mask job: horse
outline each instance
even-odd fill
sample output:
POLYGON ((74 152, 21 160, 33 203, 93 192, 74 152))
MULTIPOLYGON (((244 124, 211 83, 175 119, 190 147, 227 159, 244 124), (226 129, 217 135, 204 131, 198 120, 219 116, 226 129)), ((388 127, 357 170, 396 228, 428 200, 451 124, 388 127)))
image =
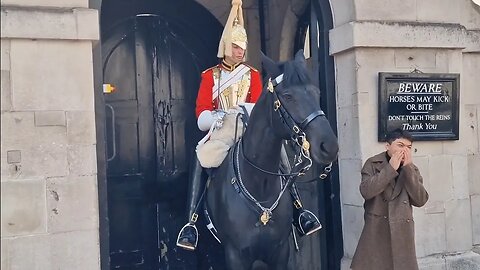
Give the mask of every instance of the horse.
POLYGON ((312 84, 307 69, 303 51, 299 51, 293 60, 277 63, 262 54, 262 64, 270 79, 253 109, 247 123, 247 127, 241 139, 232 148, 222 164, 211 174, 206 195, 206 210, 208 218, 212 221, 216 235, 224 247, 226 264, 227 269, 243 270, 252 269, 259 265, 278 270, 287 269, 289 250, 288 239, 292 231, 293 205, 291 197, 286 190, 295 178, 310 167, 312 160, 320 164, 329 164, 336 159, 338 151, 337 139, 328 121, 320 107, 320 90, 312 84), (283 140, 293 140, 299 149, 300 160, 290 173, 279 173, 281 150, 283 140), (290 181, 282 185, 280 180, 281 176, 290 181))

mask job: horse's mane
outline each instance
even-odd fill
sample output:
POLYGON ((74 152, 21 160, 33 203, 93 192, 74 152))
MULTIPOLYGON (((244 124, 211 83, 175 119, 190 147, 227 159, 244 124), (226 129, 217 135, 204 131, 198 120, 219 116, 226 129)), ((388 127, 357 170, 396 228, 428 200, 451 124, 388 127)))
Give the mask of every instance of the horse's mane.
POLYGON ((304 63, 294 60, 292 61, 288 61, 283 63, 284 76, 283 77, 283 82, 282 82, 285 87, 300 85, 311 84, 311 78, 309 72, 306 67, 304 63))

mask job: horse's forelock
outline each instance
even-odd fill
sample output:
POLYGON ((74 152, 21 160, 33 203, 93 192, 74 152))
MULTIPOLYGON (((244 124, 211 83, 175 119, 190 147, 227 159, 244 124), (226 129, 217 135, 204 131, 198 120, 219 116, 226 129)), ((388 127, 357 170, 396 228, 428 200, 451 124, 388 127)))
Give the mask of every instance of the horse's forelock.
POLYGON ((288 87, 298 85, 302 85, 311 84, 311 79, 308 71, 306 67, 303 63, 296 61, 289 61, 284 63, 283 68, 283 81, 282 83, 284 87, 288 87))

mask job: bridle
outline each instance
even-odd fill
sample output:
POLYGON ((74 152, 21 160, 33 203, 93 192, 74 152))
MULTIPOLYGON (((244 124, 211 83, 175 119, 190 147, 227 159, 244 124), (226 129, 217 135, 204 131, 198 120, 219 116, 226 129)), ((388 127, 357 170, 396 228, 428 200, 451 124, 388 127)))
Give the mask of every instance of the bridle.
MULTIPOLYGON (((304 175, 306 171, 310 169, 313 163, 310 154, 310 144, 306 137, 306 133, 304 131, 313 120, 320 116, 325 116, 325 113, 320 109, 309 114, 304 120, 299 123, 296 122, 286 108, 283 106, 275 89, 283 80, 283 73, 274 79, 269 78, 267 85, 267 90, 272 94, 274 99, 273 103, 274 111, 278 112, 283 124, 290 134, 289 135, 299 148, 299 150, 295 158, 294 165, 292 169, 293 173, 284 173, 272 172, 261 168, 252 162, 246 157, 242 147, 242 151, 243 157, 251 166, 260 171, 272 175, 293 177, 304 175), (301 169, 300 167, 304 162, 304 158, 307 162, 301 169)), ((324 169, 318 178, 325 179, 332 168, 332 163, 329 163, 324 169)))

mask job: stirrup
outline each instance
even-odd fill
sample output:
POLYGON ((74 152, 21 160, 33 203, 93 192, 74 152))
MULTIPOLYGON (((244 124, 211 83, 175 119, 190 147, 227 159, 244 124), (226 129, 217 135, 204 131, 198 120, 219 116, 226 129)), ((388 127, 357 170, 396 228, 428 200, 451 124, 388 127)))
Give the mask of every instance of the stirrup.
POLYGON ((299 214, 297 222, 298 225, 297 228, 302 235, 310 235, 319 230, 323 227, 322 226, 317 216, 309 210, 303 209, 303 211, 299 214), (301 222, 301 218, 302 216, 307 214, 308 212, 312 217, 313 215, 314 220, 318 225, 317 227, 307 232, 305 232, 305 227, 304 229, 301 222))
POLYGON ((188 223, 184 225, 178 234, 176 242, 176 245, 182 248, 193 251, 194 250, 196 249, 198 242, 198 230, 194 223, 188 223), (180 237, 184 231, 186 227, 193 227, 194 231, 195 229, 196 237, 195 242, 193 246, 182 244, 184 243, 180 243, 180 237))

